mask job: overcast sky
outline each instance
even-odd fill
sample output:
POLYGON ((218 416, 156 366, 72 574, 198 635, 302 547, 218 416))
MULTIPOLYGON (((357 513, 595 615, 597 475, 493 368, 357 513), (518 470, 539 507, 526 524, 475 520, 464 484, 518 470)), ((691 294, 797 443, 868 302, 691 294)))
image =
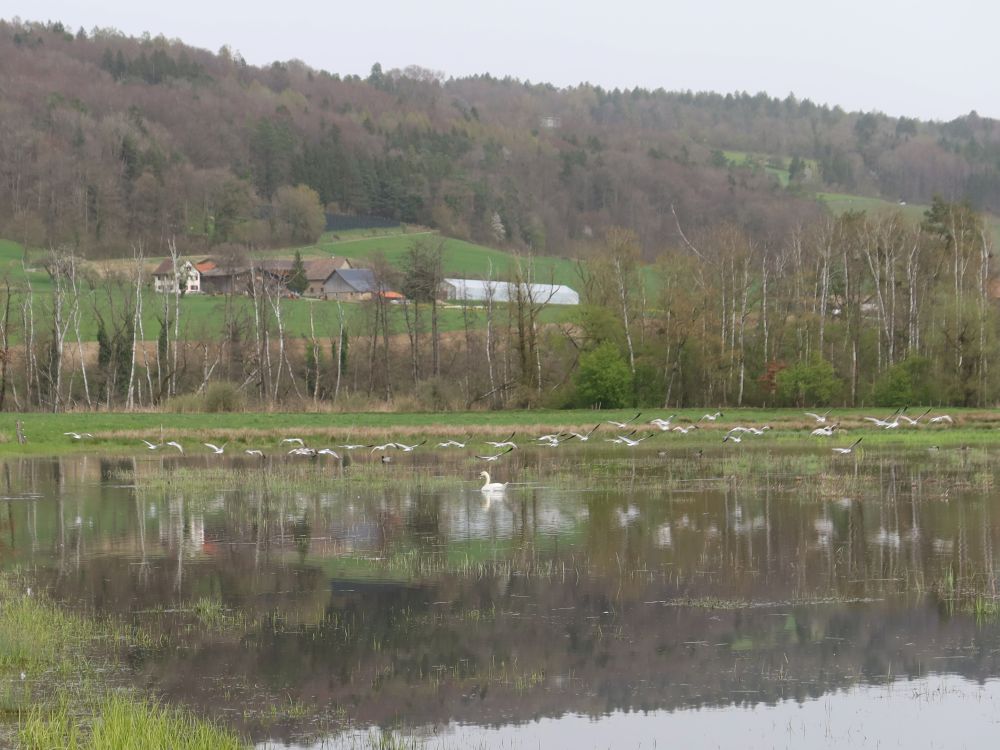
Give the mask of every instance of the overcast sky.
POLYGON ((285 0, 266 4, 225 0, 181 0, 152 4, 121 0, 12 0, 0 13, 29 20, 60 20, 74 28, 115 27, 128 34, 159 33, 214 51, 226 43, 255 65, 298 57, 312 67, 339 73, 366 74, 376 60, 386 69, 414 64, 456 75, 488 72, 564 86, 586 81, 604 86, 755 92, 796 96, 854 109, 947 120, 974 110, 983 115, 1000 117, 998 89, 1000 5, 980 0, 956 0, 934 4, 920 0, 841 0, 835 3, 804 0, 665 0, 646 2, 627 0, 556 2, 517 0, 489 4, 470 0, 384 0, 346 3, 285 0))

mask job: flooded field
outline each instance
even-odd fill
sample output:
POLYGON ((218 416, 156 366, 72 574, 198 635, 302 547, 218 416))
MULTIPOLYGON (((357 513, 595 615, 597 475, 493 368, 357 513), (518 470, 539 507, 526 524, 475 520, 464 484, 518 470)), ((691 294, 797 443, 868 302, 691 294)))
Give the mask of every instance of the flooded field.
POLYGON ((121 679, 238 729, 263 747, 655 747, 886 747, 971 746, 995 730, 1000 712, 1000 612, 994 551, 1000 549, 994 449, 877 449, 834 457, 826 444, 805 449, 762 443, 670 452, 590 446, 515 451, 493 467, 494 479, 514 482, 504 493, 481 494, 480 464, 466 455, 415 451, 384 465, 362 456, 345 468, 335 461, 172 456, 11 459, 0 464, 0 559, 70 608, 115 618, 151 632, 153 646, 130 649, 121 679))

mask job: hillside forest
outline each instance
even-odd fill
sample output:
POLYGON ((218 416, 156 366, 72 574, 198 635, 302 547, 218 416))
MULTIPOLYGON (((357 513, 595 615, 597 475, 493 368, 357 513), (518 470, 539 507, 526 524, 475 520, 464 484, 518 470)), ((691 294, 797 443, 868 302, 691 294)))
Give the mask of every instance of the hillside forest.
POLYGON ((976 113, 945 123, 849 112, 790 96, 604 89, 586 84, 564 89, 485 74, 457 79, 416 67, 343 77, 293 60, 255 68, 227 47, 215 54, 160 37, 129 38, 111 29, 76 30, 15 20, 0 24, 0 233, 19 249, 0 290, 0 409, 300 406, 427 408, 662 405, 989 404, 998 397, 997 310, 988 212, 1000 210, 1000 129, 976 113), (425 227, 393 261, 377 253, 369 260, 384 290, 402 290, 409 302, 392 305, 383 295, 344 305, 290 299, 264 285, 204 302, 151 292, 149 260, 210 254, 253 262, 270 249, 326 242, 324 214, 376 217, 401 228, 425 227), (435 294, 445 274, 444 236, 481 244, 506 258, 487 273, 526 291, 505 302, 445 307, 435 294), (583 305, 557 312, 521 282, 551 282, 552 258, 571 268, 583 305), (817 196, 832 193, 879 199, 894 210, 832 212, 817 196))

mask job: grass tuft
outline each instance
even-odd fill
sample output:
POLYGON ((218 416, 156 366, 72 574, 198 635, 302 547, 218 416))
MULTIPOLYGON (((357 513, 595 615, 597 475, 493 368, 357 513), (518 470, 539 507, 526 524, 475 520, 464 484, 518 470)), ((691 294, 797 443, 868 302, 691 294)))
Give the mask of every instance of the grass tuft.
POLYGON ((65 748, 69 750, 221 750, 245 748, 246 744, 237 734, 195 717, 183 710, 167 707, 155 702, 119 694, 112 694, 103 698, 98 705, 89 732, 81 727, 78 718, 69 711, 67 702, 64 698, 53 711, 38 706, 32 709, 20 729, 19 738, 25 750, 48 750, 52 748, 65 748))

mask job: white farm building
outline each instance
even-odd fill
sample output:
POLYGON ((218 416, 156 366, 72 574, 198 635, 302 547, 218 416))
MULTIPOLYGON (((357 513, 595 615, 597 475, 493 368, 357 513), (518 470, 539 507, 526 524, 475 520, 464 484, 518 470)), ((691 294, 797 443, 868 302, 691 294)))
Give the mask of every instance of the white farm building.
MULTIPOLYGON (((441 297, 448 300, 485 301, 491 296, 494 301, 505 302, 517 296, 516 286, 513 282, 447 278, 441 284, 441 297)), ((526 284, 522 286, 533 302, 566 305, 579 305, 579 294, 570 287, 563 285, 539 284, 526 284)))

